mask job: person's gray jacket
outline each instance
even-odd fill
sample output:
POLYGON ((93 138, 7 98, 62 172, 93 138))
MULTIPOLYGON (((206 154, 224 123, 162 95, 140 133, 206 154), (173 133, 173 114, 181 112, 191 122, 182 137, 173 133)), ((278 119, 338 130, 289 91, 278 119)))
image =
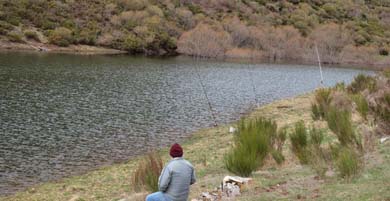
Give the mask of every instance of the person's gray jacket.
POLYGON ((158 187, 159 185, 159 191, 163 192, 165 195, 173 201, 187 201, 189 193, 190 185, 194 184, 196 180, 195 176, 195 172, 193 167, 191 163, 184 159, 180 157, 176 158, 173 158, 164 168, 159 178, 158 187))

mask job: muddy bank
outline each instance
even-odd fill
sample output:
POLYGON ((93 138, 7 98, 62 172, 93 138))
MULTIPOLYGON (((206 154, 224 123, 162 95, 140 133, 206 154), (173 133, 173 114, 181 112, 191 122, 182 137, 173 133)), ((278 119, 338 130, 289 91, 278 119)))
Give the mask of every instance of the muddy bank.
POLYGON ((49 44, 40 43, 34 42, 20 43, 16 43, 5 41, 0 41, 0 51, 26 51, 43 52, 58 53, 81 54, 93 55, 104 54, 108 55, 113 54, 125 54, 128 52, 119 50, 102 47, 83 45, 71 45, 67 47, 61 47, 49 44))

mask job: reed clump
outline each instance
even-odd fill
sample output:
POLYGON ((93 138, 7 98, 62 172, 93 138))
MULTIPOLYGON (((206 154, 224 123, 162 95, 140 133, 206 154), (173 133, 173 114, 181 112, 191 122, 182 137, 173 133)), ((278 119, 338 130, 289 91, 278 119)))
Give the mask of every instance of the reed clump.
POLYGON ((161 156, 156 152, 151 152, 141 160, 133 174, 132 181, 133 186, 136 190, 140 190, 142 189, 147 190, 151 192, 155 192, 158 191, 158 182, 159 176, 163 168, 163 162, 161 156))

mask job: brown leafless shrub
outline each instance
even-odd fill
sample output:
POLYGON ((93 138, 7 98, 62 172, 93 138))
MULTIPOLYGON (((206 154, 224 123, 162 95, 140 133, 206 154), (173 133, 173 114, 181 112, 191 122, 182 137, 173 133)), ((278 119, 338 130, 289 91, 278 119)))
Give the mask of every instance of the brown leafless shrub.
POLYGON ((264 57, 263 53, 261 51, 252 49, 242 48, 234 48, 226 51, 226 56, 227 58, 244 59, 263 59, 264 57))
POLYGON ((343 63, 357 63, 374 64, 376 60, 375 56, 378 56, 378 48, 373 46, 362 46, 358 47, 353 45, 347 45, 347 46, 343 48, 342 52, 340 54, 340 61, 343 63))
POLYGON ((268 56, 269 59, 274 61, 285 60, 293 60, 302 58, 303 51, 302 47, 303 39, 301 35, 298 30, 291 26, 280 27, 276 28, 272 27, 267 29, 263 33, 263 37, 259 39, 261 46, 268 56))
POLYGON ((231 45, 231 40, 230 35, 226 32, 222 30, 217 31, 212 28, 208 25, 200 24, 193 29, 187 32, 183 33, 178 42, 178 52, 189 55, 203 57, 224 57, 226 52, 231 45))
POLYGON ((246 46, 249 40, 249 36, 250 32, 247 26, 242 22, 240 20, 238 17, 233 17, 235 18, 227 19, 223 22, 223 26, 226 31, 230 33, 231 37, 232 37, 233 45, 237 47, 242 47, 246 46))
POLYGON ((112 43, 114 39, 113 35, 109 33, 105 33, 105 34, 99 36, 97 40, 97 45, 104 46, 110 46, 112 43))
POLYGON ((325 24, 318 27, 314 29, 312 33, 309 35, 309 39, 312 45, 307 55, 306 54, 308 60, 316 60, 316 55, 314 47, 314 44, 317 44, 318 49, 321 56, 321 60, 326 63, 340 63, 340 57, 344 47, 350 44, 352 44, 352 40, 349 32, 344 26, 331 23, 329 24, 325 24))

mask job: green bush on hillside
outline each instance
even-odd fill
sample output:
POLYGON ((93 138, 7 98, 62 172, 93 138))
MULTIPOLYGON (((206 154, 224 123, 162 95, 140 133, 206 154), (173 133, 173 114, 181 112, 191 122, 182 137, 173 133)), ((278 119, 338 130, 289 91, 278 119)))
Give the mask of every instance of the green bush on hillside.
POLYGON ((292 147, 292 151, 299 160, 301 164, 308 165, 321 177, 324 177, 325 173, 328 168, 326 157, 323 150, 322 150, 321 146, 324 136, 322 131, 314 127, 307 129, 303 121, 300 121, 295 124, 295 129, 290 135, 290 139, 292 147))
POLYGON ((356 108, 357 110, 363 118, 363 119, 367 120, 367 116, 369 111, 369 106, 367 100, 360 94, 355 94, 357 95, 352 95, 352 99, 355 103, 357 107, 356 108))
POLYGON ((339 172, 341 177, 346 178, 350 178, 358 174, 359 170, 360 170, 361 166, 359 159, 359 155, 352 149, 347 147, 344 147, 339 150, 336 166, 339 172))
POLYGON ((224 160, 225 165, 227 169, 231 172, 240 176, 247 177, 251 175, 253 171, 254 171, 259 167, 261 162, 258 158, 257 154, 248 147, 244 145, 238 144, 225 155, 224 160))
POLYGON ((11 24, 10 24, 6 22, 2 21, 0 21, 0 35, 5 35, 14 28, 13 27, 11 24))
POLYGON ((36 40, 34 41, 40 42, 40 39, 37 33, 38 32, 36 32, 32 30, 26 30, 25 32, 24 30, 24 35, 27 39, 32 40, 36 40))
POLYGON ((73 39, 72 31, 66 28, 63 27, 57 28, 49 34, 49 41, 52 45, 53 44, 64 47, 68 46, 74 42, 74 37, 73 39))
POLYGON ((348 92, 355 94, 363 91, 366 89, 370 90, 371 91, 375 91, 377 87, 376 86, 376 82, 374 78, 368 75, 360 74, 356 76, 352 82, 347 88, 348 92))
POLYGON ((329 108, 326 119, 328 124, 328 126, 336 135, 341 145, 346 146, 352 146, 359 145, 359 143, 354 130, 353 125, 352 127, 351 113, 350 111, 341 109, 333 106, 329 108))
POLYGON ((11 31, 13 32, 9 32, 7 35, 9 41, 19 43, 24 43, 25 41, 23 39, 23 35, 17 32, 11 31))
POLYGON ((308 144, 309 146, 308 138, 308 134, 305 126, 303 121, 300 121, 295 124, 295 130, 291 133, 290 134, 290 139, 293 153, 295 154, 301 163, 302 164, 308 164, 309 159, 308 144))
POLYGON ((312 103, 311 108, 312 112, 312 116, 314 120, 323 119, 326 117, 326 113, 329 107, 332 100, 332 95, 331 97, 332 89, 328 88, 322 88, 315 91, 315 103, 312 103))

